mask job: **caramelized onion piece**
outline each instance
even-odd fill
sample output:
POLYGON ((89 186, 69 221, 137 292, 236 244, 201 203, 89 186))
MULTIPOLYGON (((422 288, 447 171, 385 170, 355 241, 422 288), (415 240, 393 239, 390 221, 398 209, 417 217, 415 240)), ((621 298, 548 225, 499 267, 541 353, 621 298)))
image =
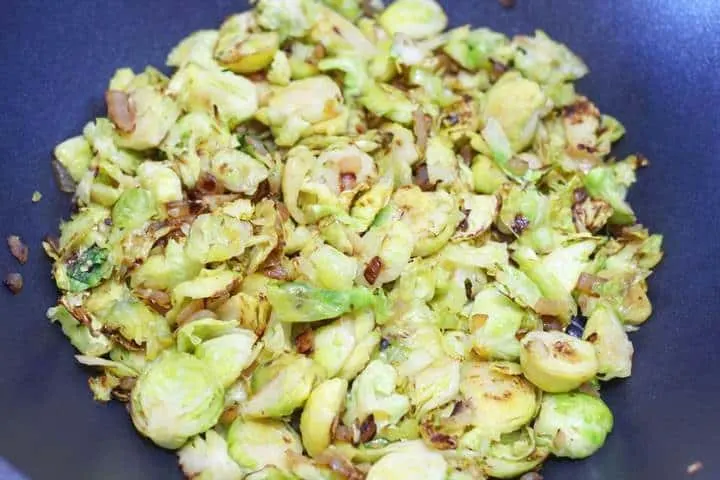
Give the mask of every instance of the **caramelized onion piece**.
POLYGON ((353 433, 351 428, 343 424, 338 424, 334 430, 334 440, 345 443, 352 443, 353 439, 353 433))
POLYGON ((583 272, 579 275, 578 281, 576 285, 576 289, 583 293, 587 294, 592 295, 596 294, 596 288, 606 282, 606 280, 598 276, 583 272))
POLYGON ((134 132, 136 124, 136 114, 134 106, 128 94, 125 92, 117 90, 107 90, 105 96, 108 113, 110 119, 120 131, 127 133, 134 132))
POLYGON ((364 271, 364 277, 367 282, 371 285, 373 285, 377 279, 383 267, 383 263, 379 256, 374 256, 368 263, 364 271))
POLYGON ((7 237, 7 243, 11 253, 18 261, 19 263, 24 265, 27 262, 29 250, 27 246, 22 241, 19 236, 15 235, 11 235, 7 237))
POLYGON ((436 188, 436 184, 430 182, 426 163, 422 163, 415 166, 413 170, 413 183, 419 187, 423 191, 434 191, 436 188))
POLYGON ((366 476, 358 469, 346 458, 338 453, 327 451, 317 457, 316 460, 319 463, 327 466, 347 480, 363 480, 366 476))
POLYGON ((426 148, 431 128, 431 120, 430 116, 426 115, 420 107, 413 112, 413 118, 414 124, 413 129, 416 139, 416 145, 419 152, 423 153, 426 148))
POLYGON ((172 307, 170 295, 166 292, 161 290, 156 290, 145 288, 140 288, 135 291, 135 294, 149 306, 159 313, 164 314, 168 312, 172 307))
POLYGON ((359 433, 359 443, 364 443, 368 442, 374 438, 377 432, 377 426, 375 422, 374 415, 370 414, 358 427, 359 433))
POLYGON ((204 310, 204 301, 201 299, 195 299, 188 303, 178 314, 176 320, 177 325, 181 326, 187 323, 193 319, 198 319, 193 317, 195 313, 204 310))
POLYGON ((356 175, 350 172, 348 173, 340 173, 340 190, 344 192, 344 191, 351 190, 356 186, 356 175))
POLYGON ((310 327, 297 336, 295 339, 295 343, 298 353, 304 354, 308 354, 312 353, 314 345, 314 332, 310 327))

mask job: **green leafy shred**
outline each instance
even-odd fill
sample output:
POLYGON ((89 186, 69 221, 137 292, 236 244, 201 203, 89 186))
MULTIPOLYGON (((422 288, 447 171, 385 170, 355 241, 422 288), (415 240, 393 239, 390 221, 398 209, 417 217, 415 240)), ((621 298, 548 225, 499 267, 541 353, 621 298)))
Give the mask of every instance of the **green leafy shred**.
POLYGON ((109 251, 94 244, 77 257, 68 261, 67 266, 67 275, 69 279, 69 291, 74 292, 84 291, 99 285, 108 277, 113 267, 112 263, 108 262, 109 256, 109 251))

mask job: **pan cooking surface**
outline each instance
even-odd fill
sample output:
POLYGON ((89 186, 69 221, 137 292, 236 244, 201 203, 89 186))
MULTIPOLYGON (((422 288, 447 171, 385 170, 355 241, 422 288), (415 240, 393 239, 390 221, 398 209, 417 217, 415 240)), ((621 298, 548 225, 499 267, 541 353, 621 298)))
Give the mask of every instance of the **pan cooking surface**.
MULTIPOLYGON (((541 28, 584 58, 592 73, 579 83, 579 91, 593 99, 601 110, 618 117, 628 128, 628 136, 618 145, 618 156, 640 150, 651 160, 652 168, 639 172, 639 181, 631 191, 630 201, 644 224, 665 236, 666 257, 651 280, 650 295, 656 313, 632 339, 637 352, 632 379, 606 384, 603 393, 615 415, 615 429, 602 450, 583 462, 549 462, 543 474, 552 480, 684 478, 687 466, 699 460, 705 467, 692 478, 707 479, 720 478, 716 447, 720 442, 720 376, 716 370, 720 360, 720 284, 719 199, 717 182, 720 177, 720 82, 716 79, 720 60, 720 4, 712 0, 677 2, 670 0, 601 1, 569 0, 518 0, 515 9, 505 10, 495 0, 442 2, 454 25, 488 26, 512 35, 541 28)), ((0 192, 1 235, 20 234, 30 247, 29 262, 21 268, 6 249, 0 255, 3 279, 8 272, 20 270, 25 280, 24 291, 14 298, 7 290, 0 293, 0 413, 0 454, 31 478, 124 479, 180 478, 174 454, 161 451, 136 434, 121 404, 95 404, 85 384, 87 373, 72 360, 72 348, 58 328, 49 326, 44 313, 57 296, 39 243, 69 210, 70 201, 54 185, 50 168, 51 148, 80 130, 89 117, 104 115, 103 93, 107 80, 119 66, 163 65, 166 52, 190 31, 216 26, 226 15, 244 9, 242 2, 169 1, 51 2, 8 0, 0 6, 0 49, 4 63, 0 79, 0 160, 3 170, 0 192), (45 195, 37 205, 30 200, 35 189, 45 195)))

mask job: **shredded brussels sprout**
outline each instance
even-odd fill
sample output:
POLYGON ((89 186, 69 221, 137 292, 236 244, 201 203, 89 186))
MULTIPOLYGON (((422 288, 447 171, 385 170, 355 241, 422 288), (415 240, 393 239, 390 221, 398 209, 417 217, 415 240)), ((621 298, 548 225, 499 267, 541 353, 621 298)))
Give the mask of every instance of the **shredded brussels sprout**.
POLYGON ((151 67, 139 73, 123 67, 111 78, 106 95, 107 113, 55 148, 55 168, 75 191, 76 212, 60 226, 59 241, 46 244, 61 297, 46 313, 78 351, 77 361, 99 371, 88 382, 95 399, 127 401, 135 428, 162 448, 176 449, 185 476, 205 480, 475 479, 520 477, 539 470, 548 457, 585 458, 601 448, 612 429, 613 414, 599 397, 600 382, 631 376, 633 348, 630 335, 652 315, 647 280, 662 257, 662 238, 641 226, 626 194, 647 161, 639 154, 615 160, 611 146, 625 134, 625 127, 575 91, 574 82, 589 72, 582 60, 542 31, 512 38, 486 28, 459 27, 445 32, 449 19, 436 0, 324 0, 257 0, 251 10, 229 16, 217 29, 197 31, 179 42, 166 59, 175 72, 169 77, 151 67))

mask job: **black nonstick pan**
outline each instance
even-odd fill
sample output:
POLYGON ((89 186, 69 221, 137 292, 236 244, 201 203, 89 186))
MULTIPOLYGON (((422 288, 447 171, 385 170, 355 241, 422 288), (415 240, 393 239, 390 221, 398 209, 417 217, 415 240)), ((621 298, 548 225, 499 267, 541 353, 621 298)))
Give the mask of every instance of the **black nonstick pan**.
MULTIPOLYGON (((642 170, 629 198, 643 224, 665 235, 666 256, 649 284, 655 314, 642 330, 631 337, 636 349, 633 375, 629 380, 607 384, 602 392, 615 414, 615 429, 602 450, 584 462, 551 461, 542 472, 547 480, 631 480, 688 478, 687 466, 701 461, 703 467, 691 478, 720 479, 720 194, 720 2, 713 0, 517 0, 514 8, 504 9, 497 0, 442 1, 453 24, 485 25, 511 35, 541 28, 585 58, 592 73, 579 83, 579 90, 628 126, 628 135, 618 146, 618 155, 639 151, 651 160, 651 168, 642 170)), ((78 133, 87 119, 105 114, 103 96, 107 80, 118 66, 141 69, 147 64, 162 65, 169 49, 193 29, 214 28, 227 15, 247 8, 245 2, 224 0, 77 1, 2 0, 0 10, 0 234, 20 234, 30 246, 29 262, 22 268, 4 247, 0 253, 0 275, 20 270, 26 283, 19 296, 0 291, 0 459, 0 478, 11 478, 10 467, 30 479, 181 479, 174 455, 155 447, 135 433, 122 404, 95 404, 86 385, 87 373, 73 360, 73 349, 58 329, 47 322, 44 312, 57 298, 40 242, 70 210, 70 198, 56 189, 50 167, 51 150, 59 141, 78 133), (39 204, 30 202, 35 190, 44 194, 39 204)))

